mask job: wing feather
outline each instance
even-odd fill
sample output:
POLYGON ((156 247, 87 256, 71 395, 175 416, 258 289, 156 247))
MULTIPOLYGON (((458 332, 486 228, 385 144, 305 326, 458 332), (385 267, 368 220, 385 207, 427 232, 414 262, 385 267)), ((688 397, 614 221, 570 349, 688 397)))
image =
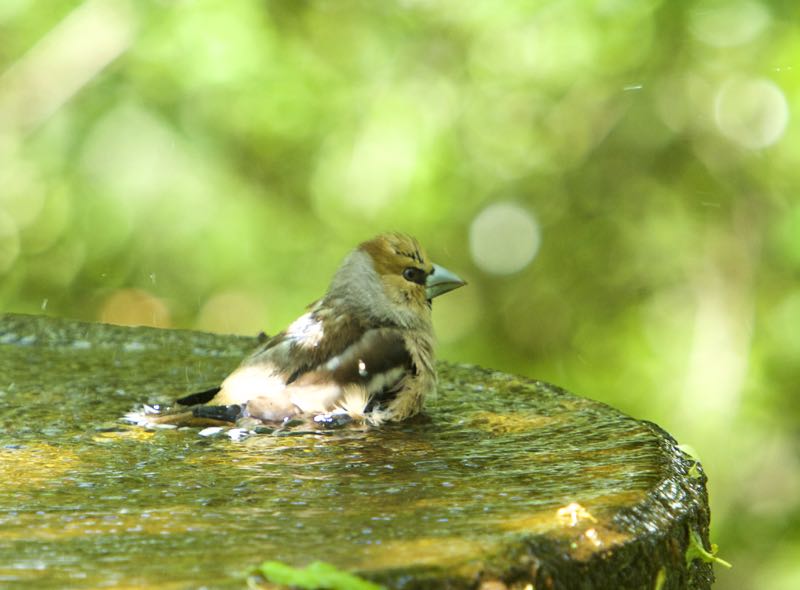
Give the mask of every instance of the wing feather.
POLYGON ((397 368, 408 370, 413 369, 413 361, 400 330, 388 328, 380 328, 366 331, 361 338, 349 346, 340 354, 333 357, 318 369, 307 372, 298 378, 293 385, 298 387, 323 383, 334 383, 342 387, 353 384, 357 384, 365 386, 376 378, 386 374, 397 368))
POLYGON ((387 328, 379 328, 366 331, 362 337, 345 349, 342 353, 331 358, 317 368, 307 371, 285 386, 282 391, 272 394, 255 396, 248 401, 247 408, 249 415, 266 420, 277 420, 300 413, 326 413, 342 407, 352 414, 363 414, 374 398, 379 397, 383 400, 389 392, 396 393, 399 389, 398 384, 407 376, 415 371, 411 355, 400 330, 387 328))

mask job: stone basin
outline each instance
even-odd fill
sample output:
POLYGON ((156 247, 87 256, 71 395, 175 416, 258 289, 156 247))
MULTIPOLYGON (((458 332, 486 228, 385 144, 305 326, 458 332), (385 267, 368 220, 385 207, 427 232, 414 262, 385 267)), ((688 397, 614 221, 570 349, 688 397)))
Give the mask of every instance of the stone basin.
POLYGON ((0 588, 244 588, 246 570, 268 559, 298 566, 322 560, 391 588, 709 588, 714 577, 709 562, 685 558, 693 536, 708 547, 708 508, 702 467, 678 449, 674 440, 660 428, 548 384, 471 366, 439 363, 440 387, 423 416, 402 424, 372 429, 302 430, 252 436, 240 441, 199 435, 197 429, 149 430, 122 424, 118 419, 140 402, 162 403, 218 383, 256 343, 255 338, 144 328, 132 328, 9 314, 0 317, 0 588))

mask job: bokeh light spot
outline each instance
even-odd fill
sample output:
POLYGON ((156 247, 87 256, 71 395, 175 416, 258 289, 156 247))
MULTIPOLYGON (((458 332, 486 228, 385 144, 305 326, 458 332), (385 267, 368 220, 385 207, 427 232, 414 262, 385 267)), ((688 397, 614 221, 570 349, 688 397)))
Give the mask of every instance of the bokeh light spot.
POLYGON ((102 322, 121 325, 138 326, 169 327, 171 323, 169 310, 162 300, 145 291, 137 289, 121 289, 113 293, 103 304, 100 318, 102 322))
POLYGON ((531 212, 517 205, 510 203, 497 203, 489 206, 479 213, 473 221, 470 228, 470 251, 475 264, 484 271, 496 274, 512 274, 525 268, 535 257, 540 245, 540 232, 538 223, 531 212))
POLYGON ((690 28, 692 33, 698 40, 715 47, 731 47, 749 42, 759 35, 767 26, 771 19, 769 13, 762 3, 747 0, 739 1, 732 1, 726 0, 722 2, 702 3, 692 12, 690 19, 690 28))
POLYGON ((722 134, 742 146, 751 149, 759 149, 767 147, 778 141, 784 133, 788 122, 789 111, 786 99, 781 89, 774 82, 764 79, 732 79, 723 84, 717 94, 715 104, 715 121, 722 134))
POLYGON ((346 169, 345 190, 342 196, 353 210, 360 210, 369 217, 373 217, 390 202, 406 191, 417 162, 417 146, 414 137, 404 129, 397 129, 392 131, 387 129, 381 130, 370 129, 360 137, 346 169))
POLYGON ((134 105, 127 104, 114 108, 96 123, 86 142, 81 164, 90 179, 121 200, 128 207, 135 209, 142 206, 149 200, 155 199, 169 193, 176 175, 188 166, 177 139, 169 125, 151 113, 134 105))
POLYGON ((250 293, 235 291, 229 291, 216 294, 207 300, 201 310, 195 326, 201 330, 226 334, 234 333, 251 335, 257 332, 265 326, 264 308, 261 299, 250 293))
POLYGON ((365 114, 355 126, 344 125, 331 133, 322 150, 312 179, 312 191, 316 209, 321 218, 331 220, 345 212, 353 214, 357 219, 375 219, 398 205, 407 203, 407 197, 430 172, 430 157, 440 132, 452 116, 454 99, 451 87, 432 78, 424 84, 405 84, 398 82, 391 86, 391 93, 384 88, 365 95, 365 114))

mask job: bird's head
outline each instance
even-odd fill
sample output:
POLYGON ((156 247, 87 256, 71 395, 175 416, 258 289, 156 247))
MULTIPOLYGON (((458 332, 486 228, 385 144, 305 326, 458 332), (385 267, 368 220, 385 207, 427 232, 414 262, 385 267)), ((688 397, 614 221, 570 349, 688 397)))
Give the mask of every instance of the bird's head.
POLYGON ((357 304, 360 308, 374 316, 389 316, 399 324, 411 327, 421 322, 430 323, 430 302, 434 298, 466 284, 462 279, 446 269, 431 262, 426 253, 415 238, 401 233, 385 233, 361 244, 347 257, 334 278, 328 295, 348 292, 346 299, 357 304))

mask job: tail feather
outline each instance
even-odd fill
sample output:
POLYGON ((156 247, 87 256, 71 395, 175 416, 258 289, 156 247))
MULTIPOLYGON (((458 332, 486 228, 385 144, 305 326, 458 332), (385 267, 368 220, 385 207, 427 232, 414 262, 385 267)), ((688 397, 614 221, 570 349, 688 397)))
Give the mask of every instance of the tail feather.
POLYGON ((176 403, 183 406, 191 406, 201 404, 205 404, 211 401, 222 388, 218 386, 207 390, 194 393, 183 397, 176 400, 176 403))
POLYGON ((233 405, 203 405, 193 408, 191 413, 195 418, 204 419, 217 420, 222 422, 233 423, 242 416, 244 405, 239 404, 233 405))
POLYGON ((178 412, 167 412, 162 414, 155 408, 145 405, 141 410, 129 412, 122 419, 136 425, 153 428, 201 427, 212 426, 228 426, 235 422, 242 415, 242 406, 199 406, 178 412))

